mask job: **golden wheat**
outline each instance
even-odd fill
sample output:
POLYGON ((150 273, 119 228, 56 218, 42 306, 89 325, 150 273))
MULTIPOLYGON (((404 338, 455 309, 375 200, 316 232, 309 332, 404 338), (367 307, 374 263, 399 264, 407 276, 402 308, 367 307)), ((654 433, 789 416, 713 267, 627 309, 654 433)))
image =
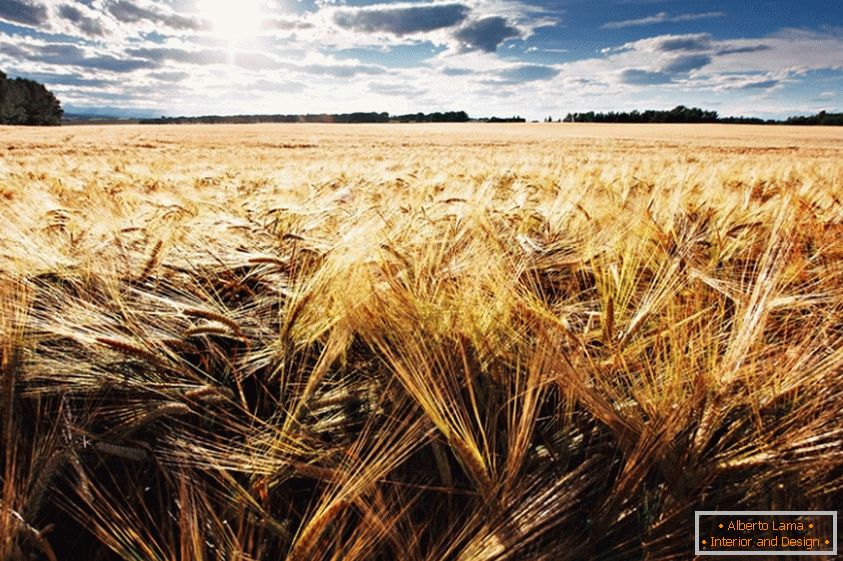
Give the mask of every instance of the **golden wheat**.
POLYGON ((159 560, 380 559, 488 561, 689 559, 692 510, 831 510, 843 502, 843 202, 843 130, 826 128, 719 126, 469 125, 74 127, 48 130, 0 128, 0 557, 159 560))

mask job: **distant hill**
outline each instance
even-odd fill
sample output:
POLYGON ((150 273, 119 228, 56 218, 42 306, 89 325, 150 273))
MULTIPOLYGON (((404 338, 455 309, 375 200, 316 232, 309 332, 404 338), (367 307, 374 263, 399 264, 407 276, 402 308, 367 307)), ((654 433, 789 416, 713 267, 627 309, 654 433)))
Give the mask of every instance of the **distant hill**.
POLYGON ((134 117, 115 116, 118 114, 98 113, 90 113, 64 112, 62 119, 62 125, 76 125, 99 124, 137 124, 140 118, 134 117))
POLYGON ((5 73, 0 70, 0 124, 11 125, 60 125, 63 113, 60 102, 44 85, 32 80, 20 78, 9 79, 5 73))
POLYGON ((153 110, 145 108, 98 105, 94 106, 86 105, 74 105, 68 104, 64 106, 64 112, 62 120, 64 124, 82 123, 90 121, 103 121, 130 122, 144 119, 157 118, 160 114, 160 110, 153 110))

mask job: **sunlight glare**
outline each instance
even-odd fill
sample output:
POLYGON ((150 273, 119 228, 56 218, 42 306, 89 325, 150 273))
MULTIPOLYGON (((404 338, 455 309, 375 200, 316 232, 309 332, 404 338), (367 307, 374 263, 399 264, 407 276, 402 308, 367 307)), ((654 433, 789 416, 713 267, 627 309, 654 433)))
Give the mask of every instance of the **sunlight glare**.
POLYGON ((260 28, 262 12, 259 0, 201 0, 199 4, 202 15, 210 21, 214 34, 231 42, 236 42, 253 38, 260 28))

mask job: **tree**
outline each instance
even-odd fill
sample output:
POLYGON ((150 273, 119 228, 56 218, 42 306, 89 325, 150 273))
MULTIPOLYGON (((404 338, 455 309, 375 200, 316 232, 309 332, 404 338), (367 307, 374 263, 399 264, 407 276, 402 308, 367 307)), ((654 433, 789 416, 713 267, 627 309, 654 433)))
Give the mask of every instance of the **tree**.
POLYGON ((697 108, 690 108, 680 105, 668 111, 660 110, 646 110, 642 112, 635 110, 628 112, 620 112, 598 113, 593 112, 568 114, 564 120, 568 121, 614 123, 687 123, 718 122, 718 115, 716 111, 707 111, 697 108))
POLYGON ((0 71, 0 124, 23 125, 60 125, 63 112, 59 101, 46 87, 39 83, 31 80, 19 78, 9 79, 6 74, 0 71))

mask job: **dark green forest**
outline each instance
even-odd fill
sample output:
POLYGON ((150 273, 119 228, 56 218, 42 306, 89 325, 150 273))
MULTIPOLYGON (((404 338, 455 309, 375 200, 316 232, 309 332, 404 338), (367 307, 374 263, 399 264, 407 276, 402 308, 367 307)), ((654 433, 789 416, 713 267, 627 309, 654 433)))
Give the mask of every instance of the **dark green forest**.
POLYGON ((63 112, 59 101, 44 85, 32 80, 20 78, 9 79, 5 73, 0 70, 0 124, 17 125, 60 125, 63 112))
POLYGON ((295 114, 255 115, 245 115, 223 116, 215 115, 191 117, 164 117, 153 119, 141 119, 140 124, 183 124, 200 123, 204 124, 235 123, 342 123, 376 123, 401 122, 469 122, 469 115, 464 111, 447 111, 449 112, 417 113, 391 116, 386 112, 360 112, 336 114, 309 114, 299 115, 295 114))
POLYGON ((612 111, 605 113, 592 111, 581 113, 568 113, 563 120, 567 122, 620 123, 715 123, 738 124, 772 124, 807 125, 843 125, 843 113, 829 113, 822 111, 814 115, 790 117, 783 121, 772 119, 764 119, 752 117, 720 117, 716 111, 705 110, 698 108, 690 108, 683 105, 679 105, 669 110, 653 110, 621 112, 612 111))
POLYGON ((821 111, 815 115, 807 116, 800 116, 790 117, 786 120, 786 124, 799 125, 828 125, 843 126, 843 113, 829 113, 825 111, 821 111))

